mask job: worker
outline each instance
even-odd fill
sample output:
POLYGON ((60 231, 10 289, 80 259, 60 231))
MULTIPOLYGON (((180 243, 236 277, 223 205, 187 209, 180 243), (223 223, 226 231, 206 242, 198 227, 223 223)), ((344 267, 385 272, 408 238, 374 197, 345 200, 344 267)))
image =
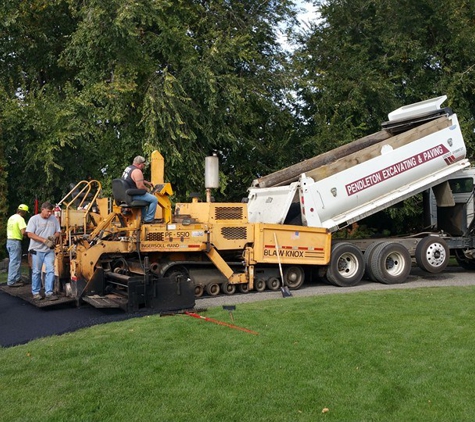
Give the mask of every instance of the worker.
POLYGON ((26 228, 26 232, 30 240, 29 251, 32 257, 32 292, 34 300, 42 300, 43 296, 40 294, 41 286, 41 276, 43 264, 45 267, 45 300, 58 300, 58 297, 53 293, 54 283, 54 247, 60 235, 61 228, 57 219, 53 214, 53 205, 48 202, 44 202, 41 206, 41 212, 31 217, 26 228))
POLYGON ((16 213, 9 218, 7 224, 7 241, 6 246, 9 256, 7 286, 15 288, 23 286, 24 284, 21 280, 21 268, 22 246, 22 240, 25 234, 26 224, 25 217, 29 210, 28 206, 24 204, 20 204, 17 209, 16 213))
MULTIPOLYGON (((133 161, 132 165, 128 166, 123 172, 122 177, 126 182, 130 190, 131 189, 143 189, 148 190, 148 188, 153 188, 153 184, 151 182, 144 180, 143 170, 148 163, 146 161, 144 157, 140 156, 136 156, 133 161)), ((147 192, 141 195, 132 195, 135 200, 141 200, 149 203, 147 209, 142 211, 142 218, 145 223, 150 223, 154 221, 155 214, 158 202, 157 197, 147 192)))

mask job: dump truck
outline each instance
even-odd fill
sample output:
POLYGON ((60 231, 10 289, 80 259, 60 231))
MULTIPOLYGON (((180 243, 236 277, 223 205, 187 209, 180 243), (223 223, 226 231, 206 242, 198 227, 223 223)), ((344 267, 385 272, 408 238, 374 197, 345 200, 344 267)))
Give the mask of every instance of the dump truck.
MULTIPOLYGON (((206 199, 201 201, 195 196, 188 202, 172 204, 172 185, 164 181, 164 157, 156 150, 151 155, 151 179, 159 206, 153 223, 144 223, 141 216, 147 204, 134 198, 146 191, 130 190, 122 179, 112 180, 113 198, 102 198, 100 181, 81 181, 56 205, 55 214, 61 223, 62 234, 55 248, 55 293, 61 297, 58 302, 32 301, 28 287, 7 290, 11 294, 22 295, 37 306, 51 306, 69 301, 77 304, 86 303, 98 308, 119 308, 130 311, 151 307, 165 312, 193 307, 195 298, 205 293, 211 296, 241 292, 300 288, 305 281, 323 277, 336 286, 352 286, 360 282, 364 275, 373 280, 385 283, 403 282, 410 272, 412 256, 428 271, 439 272, 446 266, 449 252, 445 232, 419 234, 405 238, 350 241, 332 239, 332 233, 362 218, 432 187, 433 195, 427 199, 437 217, 439 207, 456 207, 450 179, 469 167, 464 143, 456 114, 439 107, 445 98, 441 97, 394 110, 380 132, 254 181, 246 201, 224 203, 212 201, 211 190, 218 186, 218 157, 206 157, 205 174, 206 199)), ((470 266, 472 245, 465 242, 460 248, 459 259, 470 266)), ((454 212, 454 217, 460 218, 461 212, 454 212)))
POLYGON ((461 262, 471 267, 473 258, 473 172, 466 157, 466 149, 457 116, 448 108, 440 108, 447 96, 436 98, 404 106, 390 113, 381 131, 279 171, 255 180, 249 190, 248 200, 249 222, 283 224, 290 222, 309 227, 323 227, 333 233, 419 193, 426 192, 426 212, 431 216, 427 231, 402 237, 346 240, 333 239, 332 256, 337 251, 341 256, 338 262, 332 259, 329 267, 322 269, 322 277, 328 269, 334 270, 325 276, 328 281, 339 286, 352 286, 358 283, 365 274, 371 280, 389 284, 404 282, 408 277, 413 259, 425 271, 436 273, 443 271, 447 265, 451 252, 461 262), (460 185, 463 178, 464 193, 454 187, 460 185))

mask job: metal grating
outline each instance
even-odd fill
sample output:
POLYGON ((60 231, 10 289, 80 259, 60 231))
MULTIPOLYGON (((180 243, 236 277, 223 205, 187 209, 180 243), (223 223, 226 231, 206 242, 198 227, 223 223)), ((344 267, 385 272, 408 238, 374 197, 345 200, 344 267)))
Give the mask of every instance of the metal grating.
POLYGON ((148 241, 164 241, 164 233, 162 232, 149 232, 148 234, 147 232, 146 239, 148 241))
POLYGON ((218 220, 239 220, 243 218, 243 208, 241 207, 216 207, 215 210, 215 219, 218 220))
POLYGON ((223 227, 221 230, 221 234, 224 239, 229 240, 233 240, 246 239, 247 237, 247 228, 245 227, 223 227))

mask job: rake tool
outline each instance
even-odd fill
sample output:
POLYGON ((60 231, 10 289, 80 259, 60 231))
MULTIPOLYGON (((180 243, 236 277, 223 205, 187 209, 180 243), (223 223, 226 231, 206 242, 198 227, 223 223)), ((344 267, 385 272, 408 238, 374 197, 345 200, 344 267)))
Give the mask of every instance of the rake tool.
POLYGON ((281 264, 279 247, 276 234, 274 231, 274 237, 276 249, 279 268, 281 279, 282 284, 281 285, 281 292, 283 297, 291 297, 292 295, 287 285, 285 285, 285 280, 283 274, 282 266, 281 264))

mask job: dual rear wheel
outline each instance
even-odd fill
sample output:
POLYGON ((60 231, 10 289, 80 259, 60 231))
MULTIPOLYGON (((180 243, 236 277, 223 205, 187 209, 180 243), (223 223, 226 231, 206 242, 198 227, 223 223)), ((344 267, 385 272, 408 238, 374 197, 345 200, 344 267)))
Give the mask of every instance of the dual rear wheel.
MULTIPOLYGON (((410 253, 404 245, 394 242, 375 242, 366 249, 364 256, 367 276, 370 280, 380 282, 386 284, 396 284, 405 282, 410 273, 412 265, 412 261, 410 253)), ((445 269, 449 262, 450 252, 449 248, 445 240, 436 236, 428 236, 421 239, 416 246, 415 255, 415 259, 417 264, 421 269, 430 273, 440 273, 445 269)))
MULTIPOLYGON (((405 282, 411 272, 412 262, 411 256, 407 248, 402 244, 395 242, 382 241, 372 243, 366 250, 364 255, 356 245, 343 242, 334 244, 332 248, 331 260, 326 272, 327 281, 337 286, 346 287, 354 286, 360 282, 365 273, 370 280, 386 284, 396 284, 405 282)), ((435 236, 429 236, 420 240, 415 251, 415 256, 418 266, 428 272, 435 273, 442 271, 447 265, 449 257, 449 250, 445 240, 435 236)))
POLYGON ((405 282, 410 273, 412 264, 411 256, 408 250, 402 245, 398 243, 384 242, 375 244, 365 252, 366 270, 367 275, 370 280, 380 282, 384 284, 396 284, 405 282))

